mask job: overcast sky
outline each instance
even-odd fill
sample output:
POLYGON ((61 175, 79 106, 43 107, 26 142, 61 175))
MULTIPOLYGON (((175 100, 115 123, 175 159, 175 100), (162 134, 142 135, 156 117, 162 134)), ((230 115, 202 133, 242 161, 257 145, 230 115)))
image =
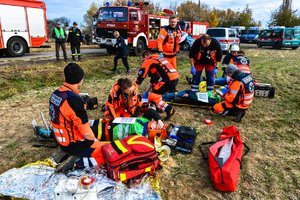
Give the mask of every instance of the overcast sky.
MULTIPOLYGON (((236 11, 238 10, 242 11, 247 3, 253 11, 253 17, 256 21, 261 20, 264 26, 269 22, 270 18, 271 11, 277 9, 281 4, 283 0, 201 0, 202 3, 206 3, 210 8, 214 7, 218 9, 227 9, 229 8, 236 11)), ((66 0, 44 0, 47 6, 47 17, 50 19, 62 16, 65 16, 71 19, 71 22, 76 21, 82 24, 83 20, 83 16, 91 3, 95 2, 99 5, 103 5, 104 0, 74 0, 70 1, 66 0)), ((152 0, 159 3, 162 8, 169 8, 170 4, 175 2, 176 0, 152 0)), ((293 9, 298 9, 300 12, 300 0, 293 0, 293 9)), ((177 0, 177 6, 178 5, 186 0, 177 0)), ((198 0, 193 0, 194 2, 198 2, 198 0)))

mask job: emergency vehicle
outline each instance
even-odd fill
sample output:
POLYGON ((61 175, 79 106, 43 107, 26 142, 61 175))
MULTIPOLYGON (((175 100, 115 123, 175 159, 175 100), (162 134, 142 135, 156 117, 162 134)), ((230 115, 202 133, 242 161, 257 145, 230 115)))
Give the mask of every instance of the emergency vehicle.
POLYGON ((0 50, 5 49, 7 53, 11 56, 23 56, 32 47, 40 47, 47 39, 47 32, 46 11, 46 7, 45 3, 41 0, 0 0, 0 50))
POLYGON ((248 43, 255 43, 256 45, 258 38, 258 37, 260 33, 263 29, 260 27, 249 27, 247 33, 241 36, 240 37, 241 42, 248 43))
MULTIPOLYGON (((157 40, 161 27, 169 25, 169 17, 159 15, 149 14, 144 11, 142 6, 137 7, 131 6, 106 6, 104 7, 100 7, 97 13, 97 17, 96 28, 94 31, 94 35, 95 41, 101 48, 105 48, 109 54, 114 52, 113 44, 115 44, 116 40, 113 36, 113 31, 118 31, 125 40, 131 51, 136 55, 141 55, 145 49, 153 49, 157 48, 157 40)), ((190 27, 190 33, 194 36, 198 36, 205 33, 209 23, 203 22, 187 22, 190 27)))

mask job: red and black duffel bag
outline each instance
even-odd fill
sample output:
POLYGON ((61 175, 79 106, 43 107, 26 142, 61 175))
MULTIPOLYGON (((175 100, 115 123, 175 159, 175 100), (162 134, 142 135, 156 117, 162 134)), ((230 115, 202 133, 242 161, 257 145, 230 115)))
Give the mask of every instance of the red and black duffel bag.
POLYGON ((245 143, 244 144, 240 136, 240 132, 236 128, 235 126, 230 126, 223 128, 223 132, 222 132, 218 141, 216 142, 210 142, 202 143, 202 147, 204 145, 212 144, 211 145, 208 150, 208 157, 206 157, 204 153, 202 148, 200 148, 203 158, 208 160, 211 178, 214 188, 220 191, 225 192, 234 192, 236 188, 241 167, 242 161, 242 157, 248 153, 249 149, 245 143), (243 155, 243 145, 247 149, 243 155))
POLYGON ((109 178, 114 180, 123 182, 145 173, 154 173, 158 169, 159 165, 158 154, 155 150, 154 145, 146 137, 138 135, 133 135, 121 140, 117 140, 110 143, 102 147, 102 151, 104 158, 107 164, 109 178))

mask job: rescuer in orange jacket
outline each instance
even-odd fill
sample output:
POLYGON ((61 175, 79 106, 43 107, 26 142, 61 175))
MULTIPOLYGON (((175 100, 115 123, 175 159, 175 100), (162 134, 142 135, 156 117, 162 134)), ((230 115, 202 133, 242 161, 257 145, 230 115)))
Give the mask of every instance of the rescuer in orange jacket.
POLYGON ((164 27, 160 29, 160 32, 157 41, 158 51, 160 52, 160 56, 165 58, 172 64, 175 69, 177 68, 176 61, 176 55, 179 51, 179 44, 181 36, 181 31, 178 25, 177 24, 177 20, 175 16, 170 16, 169 21, 169 25, 164 27))
POLYGON ((219 89, 218 93, 222 96, 223 100, 222 102, 218 103, 213 106, 213 111, 216 113, 226 115, 230 114, 232 115, 236 115, 236 122, 240 122, 246 111, 251 104, 254 96, 254 82, 250 74, 245 73, 240 71, 235 65, 229 64, 226 69, 226 74, 232 78, 227 89, 226 87, 219 89))
POLYGON ((241 51, 238 45, 233 45, 230 50, 230 54, 229 52, 224 58, 222 62, 222 68, 224 72, 222 78, 216 78, 215 80, 215 84, 218 85, 222 86, 227 85, 230 81, 230 77, 226 75, 225 69, 228 64, 232 64, 236 65, 239 70, 247 74, 251 74, 250 67, 250 61, 245 55, 245 53, 242 49, 241 51))
POLYGON ((91 129, 86 111, 86 105, 83 99, 79 95, 79 90, 83 83, 84 71, 77 63, 69 63, 64 69, 65 81, 62 86, 53 92, 49 101, 49 114, 55 138, 62 150, 71 155, 80 157, 82 159, 88 159, 92 165, 100 165, 104 162, 101 150, 103 144, 99 142, 91 129))
POLYGON ((106 104, 106 109, 107 109, 104 115, 108 119, 113 119, 117 117, 137 117, 139 113, 139 110, 142 104, 141 103, 141 98, 138 92, 138 85, 127 78, 123 79, 124 78, 120 78, 113 86, 110 92, 108 99, 105 104, 106 104))
POLYGON ((167 116, 166 116, 165 120, 167 120, 175 113, 175 109, 162 100, 162 94, 169 92, 175 91, 177 86, 178 82, 179 75, 176 69, 169 63, 167 59, 163 58, 156 54, 151 55, 151 53, 147 50, 142 53, 143 63, 138 73, 138 76, 136 82, 139 86, 147 76, 151 77, 149 86, 146 92, 150 92, 148 98, 149 102, 153 102, 158 109, 166 112, 167 116))
POLYGON ((193 75, 191 87, 191 91, 197 92, 199 89, 199 85, 201 78, 202 70, 205 69, 206 76, 207 82, 207 91, 213 91, 214 87, 214 75, 216 74, 217 70, 217 63, 221 61, 222 55, 222 50, 219 42, 215 39, 206 34, 204 34, 194 42, 189 53, 190 62, 191 66, 191 72, 193 75))

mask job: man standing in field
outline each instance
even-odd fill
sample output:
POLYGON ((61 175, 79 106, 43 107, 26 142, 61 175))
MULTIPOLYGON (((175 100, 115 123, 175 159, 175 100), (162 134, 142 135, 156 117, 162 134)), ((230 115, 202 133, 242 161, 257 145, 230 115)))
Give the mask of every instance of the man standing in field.
POLYGON ((83 41, 83 37, 82 36, 81 31, 78 27, 78 25, 75 21, 73 24, 73 27, 70 28, 69 31, 67 42, 69 42, 71 47, 72 59, 74 62, 77 54, 79 62, 81 59, 80 46, 83 41), (77 53, 75 51, 76 48, 77 53))
POLYGON ((52 38, 55 39, 55 45, 56 57, 56 61, 59 61, 59 52, 60 46, 62 49, 65 63, 66 61, 67 63, 67 57, 65 41, 66 43, 66 33, 64 29, 64 28, 61 27, 61 23, 57 21, 56 26, 53 30, 52 34, 52 38))
POLYGON ((170 16, 169 21, 169 25, 162 28, 161 29, 157 40, 157 44, 160 57, 164 58, 164 56, 175 69, 177 68, 176 61, 176 54, 179 53, 179 44, 181 36, 181 31, 178 25, 177 24, 177 18, 174 16, 170 16))
POLYGON ((219 42, 215 39, 206 34, 204 34, 194 42, 189 53, 190 62, 191 66, 191 72, 193 76, 192 81, 191 90, 195 92, 198 92, 199 88, 199 84, 201 79, 201 75, 204 68, 205 69, 207 82, 207 91, 213 91, 214 87, 214 74, 216 74, 217 64, 217 63, 221 61, 222 55, 222 50, 219 42))

